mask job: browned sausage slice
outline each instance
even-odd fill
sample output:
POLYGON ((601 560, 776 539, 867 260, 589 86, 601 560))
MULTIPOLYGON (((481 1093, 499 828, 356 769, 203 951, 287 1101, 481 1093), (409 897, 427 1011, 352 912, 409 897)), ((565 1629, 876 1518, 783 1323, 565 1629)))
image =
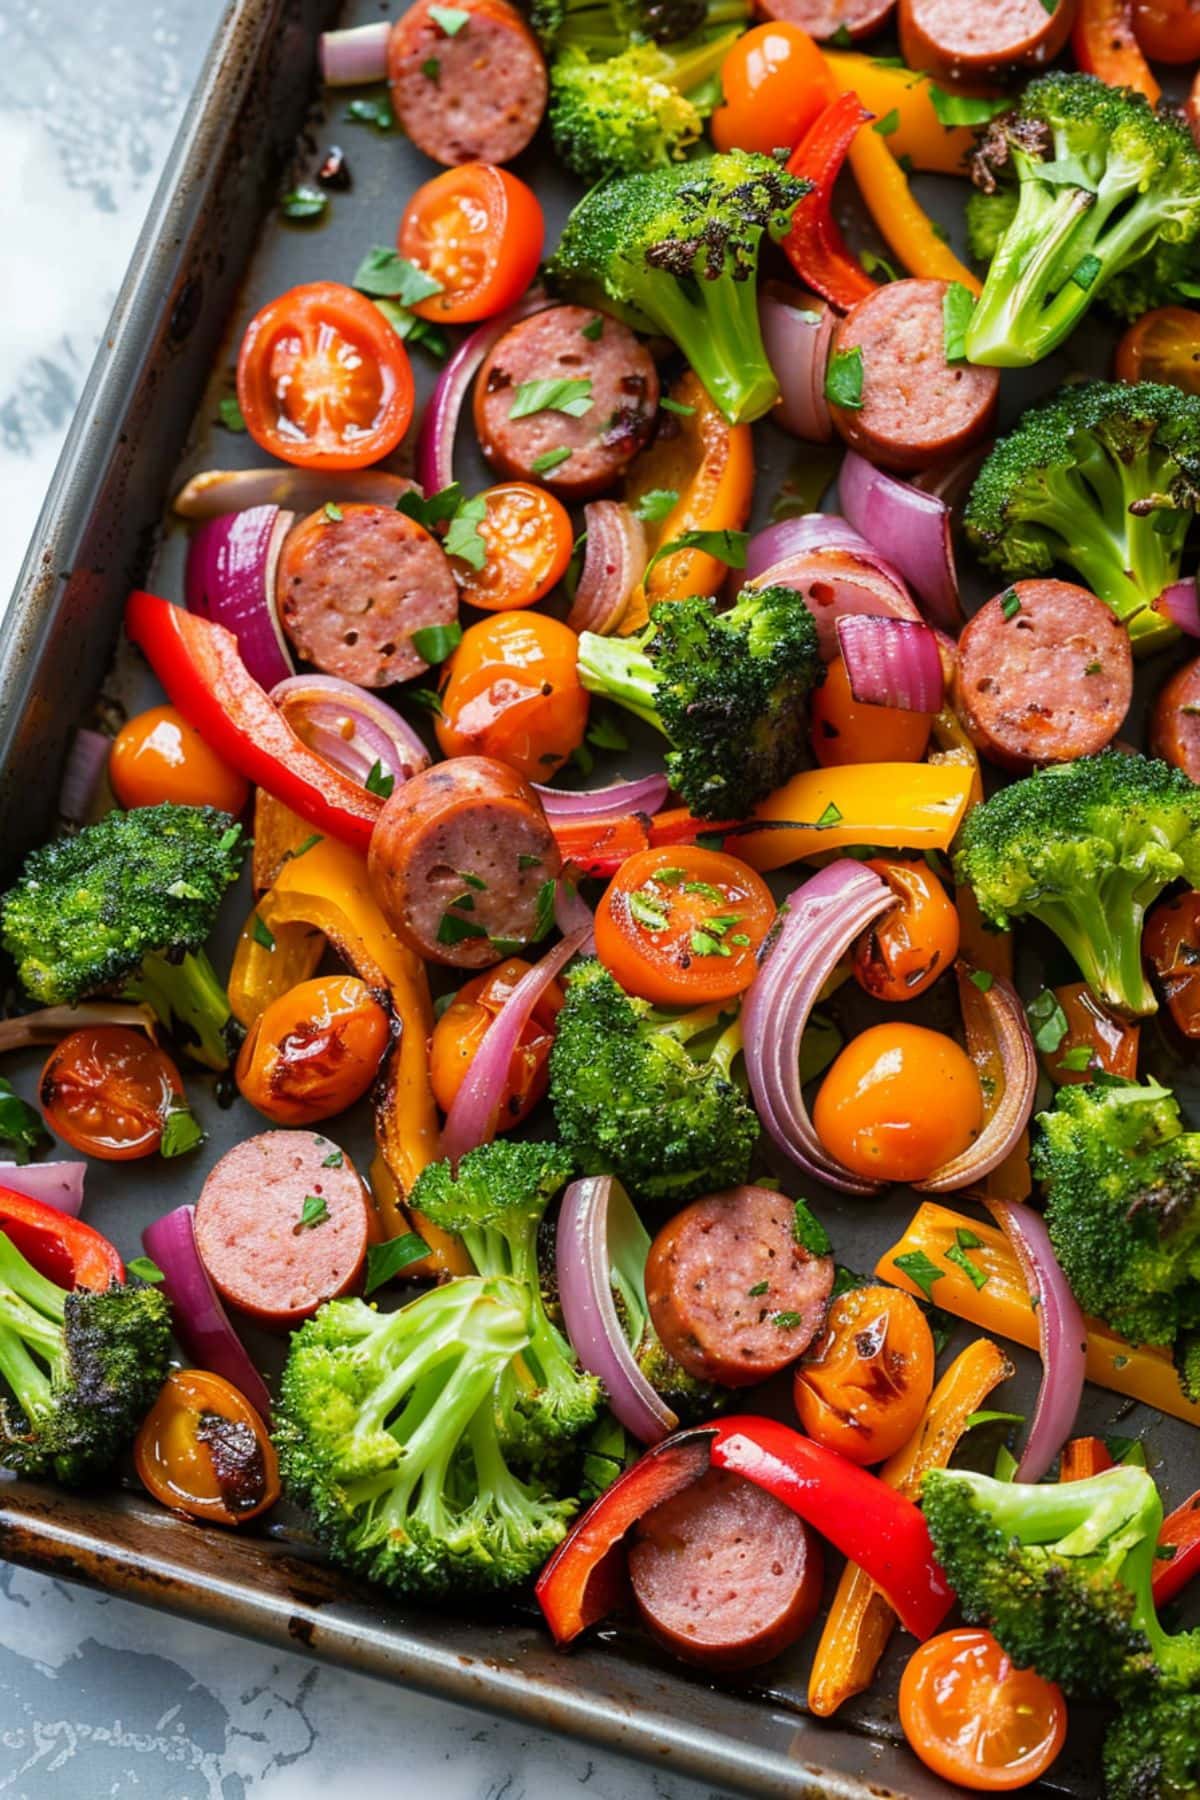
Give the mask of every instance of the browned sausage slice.
POLYGON ((1200 658, 1196 658, 1177 669, 1164 684, 1155 699, 1150 719, 1149 746, 1151 751, 1185 773, 1193 782, 1200 783, 1200 658))
POLYGON ((322 671, 368 688, 378 688, 422 674, 429 666, 412 644, 413 631, 451 623, 458 615, 458 591, 448 559, 437 541, 413 520, 389 507, 346 503, 332 516, 324 509, 310 515, 287 536, 280 556, 276 590, 280 621, 297 654, 322 671))
POLYGON ((748 1185, 697 1199, 666 1224, 652 1243, 645 1270, 647 1298, 654 1326, 667 1349, 693 1376, 733 1387, 751 1386, 784 1368, 806 1350, 824 1320, 833 1280, 833 1258, 813 1256, 797 1239, 795 1202, 772 1190, 748 1185))
POLYGON ((861 409, 831 404, 834 425, 848 444, 879 466, 900 471, 917 470, 962 450, 987 432, 999 394, 999 371, 962 362, 946 361, 943 303, 950 284, 942 280, 905 279, 883 286, 853 307, 834 330, 833 357, 861 353, 862 377, 861 409))
POLYGON ((1044 0, 900 0, 898 20, 901 50, 908 66, 954 79, 974 79, 1005 75, 1013 66, 1040 67, 1053 59, 1064 46, 1074 19, 1076 0, 1058 0, 1056 5, 1047 5, 1044 0))
POLYGON ((526 780, 505 765, 485 757, 457 757, 423 771, 396 789, 384 806, 369 846, 369 873, 372 890, 395 932, 424 959, 460 967, 479 968, 491 965, 534 938, 543 894, 560 872, 560 855, 537 796, 526 780))
POLYGON ((359 1281, 371 1231, 370 1199, 349 1158, 332 1141, 315 1132, 277 1129, 251 1137, 229 1150, 209 1173, 196 1206, 194 1226, 198 1253, 213 1283, 227 1302, 271 1326, 288 1327, 311 1315, 324 1301, 350 1291, 359 1281))
POLYGON ((987 602, 970 620, 959 641, 954 682, 955 707, 977 749, 993 763, 1020 773, 1039 765, 1065 762, 1100 751, 1116 735, 1132 701, 1133 662, 1128 631, 1107 606, 1085 589, 1066 582, 1040 579, 1019 582, 987 602))
POLYGON ((775 1497, 737 1474, 711 1469, 696 1482, 654 1508, 637 1523, 627 1556, 633 1591, 644 1622, 653 1635, 680 1659, 718 1671, 751 1668, 778 1655, 802 1637, 817 1613, 822 1591, 822 1559, 818 1540, 801 1519, 775 1497))
POLYGON ((755 11, 763 19, 795 23, 817 40, 827 41, 842 33, 856 41, 874 34, 883 28, 892 12, 896 0, 755 0, 755 11))
POLYGON ((561 304, 517 323, 500 339, 482 365, 475 385, 474 412, 476 429, 483 455, 506 477, 540 482, 567 498, 583 497, 610 488, 652 433, 659 397, 658 375, 653 359, 626 325, 590 308, 561 304), (572 382, 578 385, 546 396, 549 403, 530 411, 539 397, 532 383, 572 382), (550 468, 539 468, 539 461, 567 449, 570 455, 550 468))
POLYGON ((454 0, 453 7, 438 8, 434 0, 417 0, 394 24, 388 43, 388 76, 393 108, 402 127, 418 148, 437 162, 452 166, 475 160, 501 164, 517 156, 532 140, 545 109, 548 87, 545 64, 535 38, 518 12, 504 0, 454 0))

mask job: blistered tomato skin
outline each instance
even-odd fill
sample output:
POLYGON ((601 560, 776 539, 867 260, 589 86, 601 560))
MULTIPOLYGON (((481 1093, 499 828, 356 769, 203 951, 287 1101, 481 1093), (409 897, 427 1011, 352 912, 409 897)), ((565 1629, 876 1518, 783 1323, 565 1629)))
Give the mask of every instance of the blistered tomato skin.
POLYGON ((62 1039, 49 1056, 40 1079, 39 1098, 49 1128, 77 1151, 107 1161, 135 1160, 157 1152, 170 1111, 185 1103, 183 1082, 172 1060, 140 1031, 119 1025, 83 1026, 62 1039))
POLYGON ((842 1050, 825 1077, 813 1109, 813 1123, 824 1148, 855 1173, 884 1183, 921 1181, 967 1149, 983 1125, 983 1100, 977 1073, 963 1050, 946 1035, 910 1024, 882 1024, 861 1033, 842 1050))
POLYGON ((953 965, 959 946, 959 921, 957 911, 939 880, 925 862, 875 858, 865 865, 886 880, 901 903, 868 927, 854 946, 852 966, 856 981, 872 997, 889 1002, 905 1002, 922 993, 953 965))
POLYGON ((935 1354, 931 1332, 921 1309, 911 1296, 889 1287, 871 1285, 847 1292, 832 1303, 824 1331, 795 1371, 794 1402, 801 1425, 810 1437, 861 1465, 877 1464, 901 1448, 919 1425, 933 1387, 935 1354))
POLYGON ((133 1451, 138 1475, 149 1492, 163 1504, 205 1522, 233 1526, 257 1517, 279 1498, 280 1486, 277 1458, 261 1418, 239 1390, 222 1377, 206 1370, 173 1370, 139 1430, 133 1451))
POLYGON ((361 980, 347 974, 304 981, 271 1003, 251 1028, 238 1056, 236 1079, 241 1093, 261 1114, 282 1125, 307 1125, 345 1111, 364 1095, 374 1079, 391 1036, 388 1015, 361 980))
POLYGON ((173 706, 165 705, 152 708, 130 719, 114 740, 109 758, 109 782, 121 807, 131 809, 168 802, 194 806, 211 806, 238 816, 245 808, 249 798, 249 783, 215 754, 200 735, 173 706))

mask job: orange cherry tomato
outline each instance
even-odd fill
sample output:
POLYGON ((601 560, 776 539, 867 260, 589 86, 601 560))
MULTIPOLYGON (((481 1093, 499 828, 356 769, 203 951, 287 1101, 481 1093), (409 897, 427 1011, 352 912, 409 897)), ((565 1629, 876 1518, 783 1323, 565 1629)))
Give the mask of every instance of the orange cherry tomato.
POLYGON ((1061 1690, 1031 1669, 1018 1670, 988 1631, 959 1627, 928 1639, 913 1653, 902 1675, 899 1693, 899 1717, 910 1747, 935 1774, 952 1784, 974 1791, 999 1792, 1015 1790, 1035 1781, 1052 1765, 1064 1745, 1068 1713, 1061 1690))
POLYGON ((1132 17, 1134 32, 1141 50, 1150 61, 1172 64, 1192 63, 1200 58, 1200 13, 1195 0, 1133 0, 1132 17))
POLYGON ((933 1389, 935 1350, 929 1325, 916 1300, 894 1288, 872 1285, 848 1291, 832 1303, 823 1334, 794 1372, 794 1405, 805 1432, 822 1444, 863 1466, 881 1462, 903 1446, 919 1425, 933 1389))
POLYGON ((124 1026, 85 1026, 65 1036, 50 1054, 40 1078, 39 1098, 49 1129, 75 1149, 102 1160, 123 1161, 148 1156, 158 1150, 168 1115, 183 1106, 184 1084, 172 1060, 142 1033, 124 1026))
POLYGON ((497 759, 532 780, 546 781, 584 740, 589 701, 577 675, 578 636, 565 625, 548 616, 521 610, 496 614, 469 627, 445 667, 435 731, 444 756, 481 755, 497 759))
POLYGON ((411 368, 403 344, 376 305, 355 290, 334 282, 318 282, 295 287, 262 308, 249 323, 242 341, 237 368, 237 398, 250 435, 264 451, 298 467, 330 471, 362 469, 390 453, 401 440, 412 416, 414 396, 411 368))
POLYGON ((775 918, 776 906, 768 886, 754 870, 731 855, 687 845, 644 850, 624 860, 595 910, 596 955, 626 991, 657 1005, 701 1005, 733 998, 749 986, 757 970, 756 955, 775 918))
POLYGON ((268 1005, 250 1029, 237 1059, 236 1080, 241 1093, 258 1111, 281 1125, 306 1125, 339 1114, 360 1099, 373 1082, 391 1035, 388 1015, 361 979, 348 974, 304 980, 268 1005))
POLYGON ((786 21, 757 25, 734 42, 721 67, 721 84, 725 102, 711 116, 713 143, 720 152, 738 149, 769 154, 778 148, 792 149, 833 96, 828 70, 817 44, 801 27, 786 21))
MULTIPOLYGON (((515 956, 464 984, 436 1023, 430 1045, 430 1079, 436 1101, 443 1112, 449 1112, 469 1066, 489 1026, 531 964, 515 956)), ((554 982, 541 998, 522 1031, 512 1056, 497 1128, 503 1132, 522 1122, 544 1095, 548 1081, 548 1061, 554 1038, 554 1023, 563 1001, 561 986, 554 982)))
POLYGON ((1200 395, 1200 310, 1171 304, 1143 314, 1121 337, 1115 354, 1114 371, 1119 380, 1129 382, 1150 381, 1176 385, 1189 394, 1200 395))
POLYGON ((109 780, 118 803, 127 810, 167 802, 195 806, 211 806, 235 815, 242 813, 249 798, 249 782, 216 755, 201 736, 173 706, 165 705, 152 708, 129 720, 114 740, 109 757, 109 780))
POLYGON ((442 292, 414 304, 411 310, 431 321, 459 324, 484 320, 514 304, 530 287, 541 257, 545 233, 543 212, 533 190, 510 172, 482 161, 453 167, 420 186, 408 201, 399 227, 398 246, 401 254, 442 284, 442 292))
POLYGON ((512 480, 484 491, 486 514, 477 529, 486 547, 486 560, 479 571, 457 558, 453 564, 463 599, 481 610, 497 612, 529 607, 542 598, 561 580, 570 560, 574 538, 569 513, 553 495, 533 485, 512 480))
POLYGON ((885 1023, 867 1029, 843 1048, 825 1076, 813 1109, 813 1124, 825 1148, 856 1173, 886 1182, 909 1182, 925 1179, 948 1161, 965 1151, 983 1124, 983 1103, 978 1074, 963 1049, 950 1037, 917 1025, 885 1023))
POLYGON ((235 1386, 208 1370, 184 1369, 169 1374, 134 1440, 134 1458, 138 1476, 155 1500, 203 1521, 235 1526, 256 1517, 275 1503, 281 1493, 277 1457, 261 1417, 235 1386))
POLYGON ((1120 1018, 1106 1009, 1091 992, 1086 983, 1080 982, 1057 987, 1053 990, 1067 1020, 1067 1031, 1054 1052, 1040 1052, 1043 1069, 1056 1085, 1076 1084, 1093 1080, 1098 1070, 1130 1080, 1136 1080, 1140 1033, 1139 1023, 1120 1018))
POLYGON ((1142 941, 1142 953, 1150 962, 1175 1025, 1186 1038, 1200 1038, 1200 892, 1189 890, 1159 901, 1148 914, 1142 941))
POLYGON ((862 705, 853 699, 845 666, 839 656, 827 665, 824 682, 813 692, 810 703, 810 740, 817 761, 823 768, 870 762, 919 762, 924 756, 930 733, 930 716, 888 707, 862 705))
POLYGON ((866 929, 854 946, 852 968, 859 985, 876 999, 902 1003, 927 990, 953 963, 959 947, 959 920, 957 910, 939 879, 924 862, 877 858, 866 865, 884 879, 902 903, 866 929))

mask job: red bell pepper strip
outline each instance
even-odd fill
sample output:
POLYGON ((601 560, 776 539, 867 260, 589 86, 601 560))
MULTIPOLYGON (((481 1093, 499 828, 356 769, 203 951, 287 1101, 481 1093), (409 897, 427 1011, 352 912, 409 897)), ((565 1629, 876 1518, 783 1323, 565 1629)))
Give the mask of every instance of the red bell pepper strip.
POLYGON ((115 1247, 92 1227, 43 1202, 0 1188, 0 1229, 35 1270, 67 1291, 79 1287, 105 1292, 112 1282, 124 1283, 125 1267, 115 1247))
POLYGON ((1143 94, 1152 105, 1157 104, 1162 92, 1138 43, 1133 29, 1131 0, 1080 0, 1072 37, 1072 46, 1078 67, 1111 85, 1131 88, 1143 94))
POLYGON ((738 821, 710 821, 695 818, 686 808, 678 807, 650 816, 639 812, 605 820, 582 818, 551 819, 549 823, 564 862, 571 862, 580 874, 603 877, 612 876, 628 857, 645 849, 694 843, 707 834, 715 836, 736 830, 738 821))
POLYGON ((1176 1596, 1200 1571, 1200 1490, 1167 1516, 1160 1530, 1158 1541, 1159 1549, 1170 1548, 1171 1555, 1156 1562, 1153 1575, 1153 1595, 1156 1605, 1161 1607, 1176 1596))
POLYGON ((843 312, 875 291, 876 285, 851 254, 834 219, 832 209, 834 183, 858 129, 874 117, 851 90, 840 95, 818 117, 797 146, 787 164, 788 172, 812 182, 812 191, 799 200, 782 247, 805 284, 843 312))
POLYGON ((233 633, 147 592, 134 591, 126 604, 125 625, 128 636, 143 651, 171 701, 217 754, 248 779, 290 808, 317 830, 365 853, 383 802, 307 747, 243 664, 233 633))

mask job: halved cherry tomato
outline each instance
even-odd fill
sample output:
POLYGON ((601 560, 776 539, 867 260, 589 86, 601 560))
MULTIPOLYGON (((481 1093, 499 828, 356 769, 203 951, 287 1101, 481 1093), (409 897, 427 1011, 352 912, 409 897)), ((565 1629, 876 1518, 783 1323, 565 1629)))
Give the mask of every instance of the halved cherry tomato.
POLYGON ((1200 395, 1200 311, 1177 305, 1170 305, 1144 313, 1121 337, 1115 354, 1114 371, 1118 379, 1127 382, 1151 381, 1176 385, 1189 394, 1200 395))
POLYGON ((496 614, 469 627, 445 667, 435 728, 439 744, 445 756, 480 755, 496 758, 532 780, 546 781, 583 741, 589 701, 577 675, 578 636, 563 623, 547 616, 523 610, 496 614))
POLYGON ((1151 61, 1173 64, 1193 63, 1200 58, 1200 13, 1195 0, 1133 0, 1133 29, 1141 49, 1151 61))
POLYGON ((808 33, 793 23, 780 21, 756 26, 735 41, 721 67, 721 83, 725 103, 714 111, 711 121, 712 138, 718 151, 743 150, 769 154, 779 147, 792 149, 833 96, 832 81, 820 50, 808 33))
POLYGON ((410 199, 399 224, 398 245, 401 254, 442 284, 442 292, 414 304, 412 310, 424 318, 443 323, 465 323, 484 320, 514 304, 530 288, 540 260, 545 236, 544 216, 537 197, 525 183, 507 171, 482 161, 453 167, 420 186, 410 199))
POLYGON ((767 884, 748 865, 722 852, 682 846, 646 850, 625 860, 595 910, 596 955, 626 991, 659 1005, 701 1005, 733 998, 749 986, 757 970, 756 953, 768 933, 777 909, 767 884))
POLYGON ((195 806, 211 806, 235 815, 242 813, 249 799, 249 783, 211 750, 198 731, 172 706, 162 704, 137 715, 127 722, 111 745, 108 769, 110 784, 120 805, 128 810, 164 802, 195 806))
POLYGON ((872 1285, 848 1291, 833 1302, 822 1335, 795 1370, 794 1405, 803 1428, 814 1439, 859 1465, 870 1465, 884 1460, 906 1443, 918 1426, 933 1390, 935 1351, 930 1328, 917 1302, 909 1295, 889 1287, 872 1285))
POLYGON ((1175 1025, 1186 1038, 1200 1038, 1200 892, 1188 890, 1158 902, 1148 914, 1142 940, 1143 956, 1149 960, 1175 1025))
POLYGON ((887 1023, 868 1028, 844 1047, 826 1074, 813 1109, 813 1126, 826 1149, 858 1174, 887 1182, 910 1182, 927 1178, 944 1163, 964 1152, 982 1127, 983 1117, 982 1093, 976 1069, 960 1046, 946 1035, 917 1025, 887 1023))
POLYGON ((124 1282, 127 1274, 118 1252, 108 1239, 90 1226, 41 1201, 0 1187, 0 1229, 33 1267, 47 1279, 68 1290, 78 1287, 104 1292, 113 1282, 124 1282))
POLYGON ((236 1387, 222 1377, 207 1371, 184 1369, 170 1373, 134 1441, 134 1458, 138 1476, 155 1499, 202 1521, 234 1526, 252 1519, 274 1504, 281 1493, 277 1457, 261 1417, 236 1387))
POLYGON ((403 344, 376 305, 355 290, 334 282, 318 282, 294 287, 261 309, 249 323, 242 341, 237 367, 237 396, 250 436, 265 451, 299 467, 330 471, 362 469, 389 454, 401 440, 412 416, 414 396, 411 368, 403 344))
POLYGON ((924 756, 932 726, 928 715, 882 706, 866 706, 854 700, 844 664, 839 656, 827 665, 823 683, 812 694, 810 704, 810 738, 815 759, 823 768, 870 762, 919 762, 924 756))
POLYGON ((856 980, 865 991, 881 1001, 903 1002, 921 993, 951 967, 958 952, 960 927, 957 910, 939 879, 925 862, 877 858, 866 865, 886 881, 902 902, 863 933, 854 946, 852 968, 856 980))
POLYGON ((158 1149, 169 1114, 183 1104, 184 1084, 172 1060, 141 1033, 123 1026, 104 1025, 79 1028, 62 1039, 49 1056, 40 1078, 39 1099, 49 1128, 76 1150, 103 1160, 122 1161, 148 1156, 158 1149))
POLYGON ((486 548, 486 559, 479 571, 458 559, 453 564, 463 599, 481 610, 497 612, 529 607, 546 595, 564 575, 572 553, 573 535, 570 517, 556 497, 533 485, 512 481, 493 486, 483 494, 487 512, 477 528, 486 548))
POLYGON ((235 1078, 242 1095, 262 1114, 282 1125, 305 1125, 334 1116, 355 1104, 370 1087, 391 1037, 390 1018, 362 980, 348 974, 302 981, 268 1005, 251 1027, 238 1056, 235 1078))
POLYGON ((1065 1741, 1068 1714, 1061 1690, 1031 1669, 1017 1670, 991 1634, 981 1629, 959 1628, 927 1639, 912 1655, 902 1675, 899 1694, 899 1717, 910 1747, 933 1772, 950 1783, 975 1791, 995 1792, 1013 1791, 1037 1780, 1057 1758, 1065 1741))
POLYGON ((1047 1075, 1057 1086, 1093 1081, 1098 1070, 1127 1079, 1136 1081, 1140 1032, 1138 1023, 1125 1020, 1110 1012, 1096 999, 1086 983, 1072 983, 1053 989, 1067 1021, 1067 1031, 1054 1052, 1041 1051, 1041 1061, 1047 1075))
MULTIPOLYGON (((531 964, 516 956, 463 984, 437 1022, 430 1043, 430 1080, 439 1108, 448 1113, 485 1033, 531 964)), ((521 1033, 512 1056, 497 1126, 498 1131, 510 1130, 526 1118, 547 1090, 549 1054, 553 1045, 555 1020, 563 1002, 562 989, 554 982, 539 1000, 521 1033)))

